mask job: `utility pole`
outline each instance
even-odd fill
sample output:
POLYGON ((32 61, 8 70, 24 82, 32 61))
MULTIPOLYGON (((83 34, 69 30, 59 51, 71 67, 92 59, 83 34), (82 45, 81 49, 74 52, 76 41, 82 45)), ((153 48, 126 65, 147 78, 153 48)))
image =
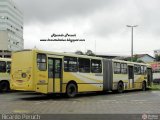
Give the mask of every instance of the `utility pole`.
POLYGON ((95 57, 96 55, 96 39, 95 41, 95 57))
POLYGON ((131 27, 131 61, 133 61, 133 28, 139 26, 137 25, 127 25, 127 27, 131 27))

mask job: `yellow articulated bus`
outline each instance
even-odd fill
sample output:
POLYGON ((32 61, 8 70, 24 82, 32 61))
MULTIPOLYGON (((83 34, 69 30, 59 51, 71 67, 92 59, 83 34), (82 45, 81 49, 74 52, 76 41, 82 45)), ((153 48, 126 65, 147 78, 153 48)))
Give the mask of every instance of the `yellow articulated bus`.
POLYGON ((0 90, 1 92, 5 92, 9 90, 10 88, 10 73, 11 59, 7 58, 0 58, 0 90))
POLYGON ((33 91, 46 94, 53 93, 65 93, 69 97, 74 97, 77 93, 81 92, 98 91, 111 91, 115 90, 121 93, 125 90, 129 90, 138 89, 146 90, 147 87, 151 85, 152 79, 152 71, 150 66, 146 64, 130 62, 117 60, 111 60, 98 57, 94 57, 82 55, 79 55, 63 53, 50 52, 33 49, 34 50, 26 50, 14 52, 12 55, 11 78, 11 89, 16 90, 29 91, 33 91))

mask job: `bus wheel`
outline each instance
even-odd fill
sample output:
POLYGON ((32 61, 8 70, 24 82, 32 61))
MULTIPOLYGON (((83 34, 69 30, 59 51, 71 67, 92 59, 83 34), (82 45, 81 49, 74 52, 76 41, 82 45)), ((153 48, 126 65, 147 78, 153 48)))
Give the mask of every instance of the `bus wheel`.
POLYGON ((9 91, 10 87, 9 88, 9 83, 5 81, 1 81, 3 82, 0 82, 0 91, 5 92, 9 91))
POLYGON ((119 82, 117 88, 117 92, 119 93, 123 93, 124 89, 123 83, 121 82, 119 82))
POLYGON ((66 92, 67 97, 72 98, 76 96, 77 92, 77 88, 76 84, 72 83, 70 83, 67 85, 66 92))
POLYGON ((146 82, 143 82, 142 85, 142 91, 146 91, 146 82))

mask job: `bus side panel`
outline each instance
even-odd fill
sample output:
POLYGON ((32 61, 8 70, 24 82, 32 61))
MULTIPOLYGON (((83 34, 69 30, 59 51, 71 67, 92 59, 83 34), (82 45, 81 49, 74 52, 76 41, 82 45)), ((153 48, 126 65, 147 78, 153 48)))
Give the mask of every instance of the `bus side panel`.
POLYGON ((129 74, 113 74, 113 87, 112 85, 113 89, 111 90, 117 90, 118 82, 121 81, 123 82, 124 86, 124 90, 128 90, 129 88, 128 75, 129 74))
POLYGON ((10 79, 10 74, 6 72, 1 72, 0 75, 0 82, 1 80, 5 80, 9 81, 10 79))
POLYGON ((103 62, 103 91, 107 91, 112 90, 113 80, 113 73, 112 64, 112 60, 108 60, 104 59, 103 62))
POLYGON ((142 85, 143 81, 146 81, 147 83, 146 77, 147 79, 146 73, 145 75, 141 74, 142 75, 134 75, 134 79, 135 77, 134 82, 134 89, 142 89, 142 85))
POLYGON ((63 72, 63 77, 62 92, 65 93, 66 91, 66 87, 67 83, 71 81, 75 81, 77 84, 78 88, 78 92, 96 91, 102 91, 103 87, 102 79, 102 75, 99 75, 98 73, 98 75, 94 73, 84 73, 74 72, 76 73, 72 72, 63 72))

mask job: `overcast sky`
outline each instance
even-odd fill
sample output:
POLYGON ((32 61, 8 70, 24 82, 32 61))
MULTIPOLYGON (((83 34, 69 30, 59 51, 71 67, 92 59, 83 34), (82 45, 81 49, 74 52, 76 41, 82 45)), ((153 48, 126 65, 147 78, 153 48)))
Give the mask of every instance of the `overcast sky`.
POLYGON ((24 16, 24 48, 34 48, 35 46, 40 49, 52 51, 69 52, 73 52, 77 50, 85 51, 88 49, 98 53, 114 54, 125 55, 130 55, 131 47, 131 28, 126 27, 126 25, 138 25, 138 27, 134 28, 134 54, 147 53, 153 56, 153 50, 160 49, 160 6, 159 8, 160 2, 159 0, 14 0, 23 12, 24 16), (85 42, 73 42, 75 43, 67 42, 59 42, 49 41, 43 42, 39 39, 49 39, 52 33, 59 34, 63 34, 67 33, 72 34, 77 34, 76 38, 85 39, 85 42))

